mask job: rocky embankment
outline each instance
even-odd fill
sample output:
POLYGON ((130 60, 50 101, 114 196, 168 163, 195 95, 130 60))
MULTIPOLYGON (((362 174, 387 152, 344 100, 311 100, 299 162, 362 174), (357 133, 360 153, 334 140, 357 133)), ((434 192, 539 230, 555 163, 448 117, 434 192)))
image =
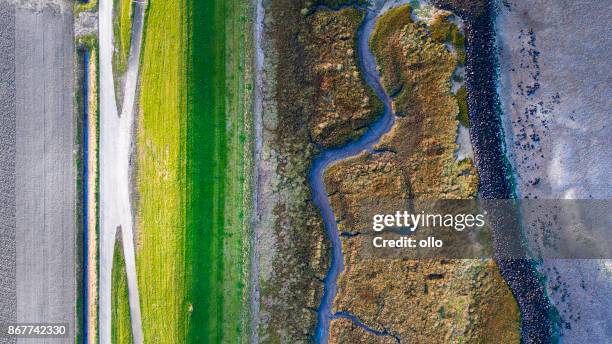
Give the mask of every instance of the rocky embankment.
MULTIPOLYGON (((475 161, 480 177, 479 195, 485 199, 510 199, 515 197, 514 181, 511 168, 506 153, 498 92, 498 59, 495 35, 495 25, 496 5, 492 1, 444 0, 436 0, 435 3, 458 14, 464 19, 466 38, 466 83, 470 124, 470 135, 474 151, 475 161)), ((551 306, 533 261, 522 259, 499 259, 498 264, 502 274, 518 303, 521 313, 521 340, 526 343, 549 343, 556 332, 553 324, 554 310, 551 306)), ((520 233, 493 233, 495 244, 501 246, 509 242, 521 242, 520 233)))

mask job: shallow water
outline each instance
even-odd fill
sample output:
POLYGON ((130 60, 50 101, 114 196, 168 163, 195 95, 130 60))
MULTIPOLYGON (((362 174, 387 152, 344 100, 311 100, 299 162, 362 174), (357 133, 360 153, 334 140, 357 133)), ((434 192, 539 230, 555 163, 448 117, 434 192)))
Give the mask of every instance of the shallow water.
POLYGON ((88 338, 88 310, 89 306, 88 293, 89 282, 88 263, 89 250, 88 243, 88 222, 89 217, 88 206, 88 196, 89 192, 88 187, 89 176, 88 161, 88 157, 89 149, 88 145, 89 137, 89 91, 88 87, 89 83, 89 51, 87 48, 84 53, 84 68, 83 89, 82 93, 83 99, 83 175, 83 184, 82 202, 83 216, 83 265, 83 284, 82 305, 83 315, 82 328, 83 342, 87 344, 88 338))

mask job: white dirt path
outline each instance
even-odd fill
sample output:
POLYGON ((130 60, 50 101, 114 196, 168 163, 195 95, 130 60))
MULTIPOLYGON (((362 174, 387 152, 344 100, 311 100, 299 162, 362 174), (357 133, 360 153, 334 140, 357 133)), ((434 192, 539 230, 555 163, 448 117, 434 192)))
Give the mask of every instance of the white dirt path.
POLYGON ((134 222, 132 208, 130 201, 130 152, 132 144, 132 135, 134 120, 134 107, 138 74, 141 43, 146 3, 135 1, 132 31, 132 39, 124 88, 124 100, 120 116, 117 111, 113 79, 112 60, 113 47, 112 0, 99 0, 100 83, 101 136, 100 141, 100 220, 101 227, 100 254, 100 343, 110 343, 111 335, 111 307, 112 265, 116 231, 121 230, 128 282, 129 300, 134 343, 143 343, 143 339, 138 284, 136 272, 133 226, 134 222))

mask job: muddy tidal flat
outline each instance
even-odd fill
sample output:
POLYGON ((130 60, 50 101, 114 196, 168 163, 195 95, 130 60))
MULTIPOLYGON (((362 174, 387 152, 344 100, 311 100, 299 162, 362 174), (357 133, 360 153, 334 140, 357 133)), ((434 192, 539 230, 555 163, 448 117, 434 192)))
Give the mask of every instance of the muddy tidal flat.
MULTIPOLYGON (((501 5, 497 21, 497 36, 500 60, 500 93, 509 157, 514 169, 519 197, 545 199, 609 199, 612 193, 609 183, 612 173, 609 167, 612 154, 610 144, 610 110, 612 106, 609 64, 609 52, 612 48, 610 23, 612 19, 612 3, 605 1, 532 1, 510 0, 501 5)), ((580 342, 601 343, 609 341, 612 334, 612 267, 609 260, 544 260, 540 270, 546 278, 548 295, 560 316, 560 333, 564 341, 569 343, 580 342)))

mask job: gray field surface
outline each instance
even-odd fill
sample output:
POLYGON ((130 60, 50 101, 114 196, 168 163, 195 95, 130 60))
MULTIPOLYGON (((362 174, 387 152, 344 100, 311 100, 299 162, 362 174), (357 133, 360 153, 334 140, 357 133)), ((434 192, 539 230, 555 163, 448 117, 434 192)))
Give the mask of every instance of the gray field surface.
POLYGON ((0 11, 12 11, 12 15, 0 15, 0 32, 2 99, 0 106, 2 150, 0 150, 2 187, 1 196, 0 224, 3 246, 0 255, 0 274, 8 274, 7 283, 2 282, 0 300, 0 321, 8 317, 14 321, 26 323, 68 323, 71 339, 23 339, 18 342, 31 343, 65 343, 73 341, 75 331, 76 289, 75 253, 76 207, 75 127, 73 109, 73 67, 74 57, 73 34, 73 17, 67 2, 40 1, 31 7, 11 1, 0 0, 0 11), (14 43, 13 47, 8 46, 10 35, 14 43), (10 187, 10 181, 14 181, 14 188, 10 187))
MULTIPOLYGON (((15 53, 14 49, 15 19, 14 7, 0 1, 0 323, 14 322, 16 318, 15 239, 15 120, 15 53)), ((0 337, 0 343, 15 343, 9 339, 0 337)))

